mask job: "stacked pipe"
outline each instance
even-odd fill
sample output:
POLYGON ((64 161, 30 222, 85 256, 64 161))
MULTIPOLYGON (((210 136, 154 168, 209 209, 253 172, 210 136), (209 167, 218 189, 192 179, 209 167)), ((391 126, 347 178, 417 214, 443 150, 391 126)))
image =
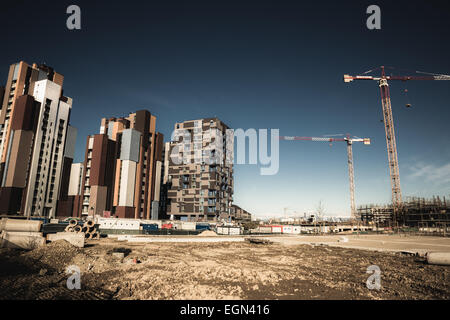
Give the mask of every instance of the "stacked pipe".
POLYGON ((15 248, 32 249, 45 244, 45 239, 41 231, 42 221, 33 220, 13 219, 2 219, 0 222, 0 247, 8 247, 15 248))
POLYGON ((78 224, 77 220, 73 219, 71 219, 70 221, 69 219, 69 224, 65 229, 66 232, 84 233, 86 239, 100 239, 100 232, 95 228, 94 223, 91 219, 85 222, 82 226, 78 224))
POLYGON ((100 239, 100 234, 94 226, 94 222, 91 220, 89 220, 85 222, 82 228, 82 230, 85 234, 85 238, 88 239, 100 239))

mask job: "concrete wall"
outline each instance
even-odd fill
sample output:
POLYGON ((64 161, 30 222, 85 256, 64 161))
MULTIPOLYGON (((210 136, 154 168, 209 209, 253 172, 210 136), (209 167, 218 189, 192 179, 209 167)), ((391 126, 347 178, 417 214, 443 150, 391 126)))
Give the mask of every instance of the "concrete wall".
POLYGON ((120 158, 122 160, 130 160, 135 162, 139 162, 139 154, 140 138, 141 134, 139 131, 132 129, 125 129, 122 134, 122 140, 120 158))
POLYGON ((122 163, 120 183, 119 202, 119 206, 134 207, 134 198, 136 171, 136 162, 128 160, 123 160, 122 163))

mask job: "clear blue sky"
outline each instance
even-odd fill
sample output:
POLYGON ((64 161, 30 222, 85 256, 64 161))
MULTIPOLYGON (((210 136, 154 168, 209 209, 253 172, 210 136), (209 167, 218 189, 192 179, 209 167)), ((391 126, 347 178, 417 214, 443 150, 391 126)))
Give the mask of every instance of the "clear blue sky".
MULTIPOLYGON (((0 81, 6 82, 8 65, 19 60, 47 63, 65 76, 64 93, 74 99, 71 124, 79 129, 75 161, 82 161, 87 134, 98 133, 101 116, 121 116, 145 107, 157 116, 157 128, 168 138, 175 122, 217 116, 233 128, 279 128, 281 135, 315 136, 343 133, 372 138, 372 146, 357 144, 354 148, 357 204, 390 202, 390 192, 386 148, 379 90, 375 82, 342 83, 343 74, 357 74, 381 65, 397 67, 399 75, 405 73, 402 69, 450 74, 450 12, 447 1, 404 1, 376 2, 381 8, 381 30, 371 31, 366 28, 366 8, 372 1, 316 1, 312 3, 272 1, 159 1, 123 1, 15 1, 5 5, 0 14, 0 26, 3 31, 0 55, 0 81), (82 31, 66 30, 66 6, 78 3, 82 13, 82 31)), ((328 215, 349 215, 349 189, 345 143, 335 143, 331 148, 327 143, 281 141, 280 146, 280 172, 274 176, 260 176, 257 166, 235 165, 235 202, 256 215, 279 214, 287 206, 300 213, 313 210, 321 199, 328 215)), ((390 83, 397 138, 403 196, 446 195, 450 194, 450 131, 448 127, 450 116, 450 81, 408 82, 410 109, 405 108, 404 83, 390 83)))

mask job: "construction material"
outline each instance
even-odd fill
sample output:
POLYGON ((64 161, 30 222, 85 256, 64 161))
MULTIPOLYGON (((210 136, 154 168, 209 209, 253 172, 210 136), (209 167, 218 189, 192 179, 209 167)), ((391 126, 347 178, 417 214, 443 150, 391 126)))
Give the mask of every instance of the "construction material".
POLYGON ((426 255, 426 259, 428 263, 428 264, 439 265, 450 265, 450 252, 428 252, 426 255))
MULTIPOLYGON (((72 219, 67 226, 64 233, 70 233, 81 234, 84 239, 100 239, 100 233, 95 227, 94 221, 90 220, 86 221, 81 227, 76 220, 72 219), (75 224, 72 222, 75 221, 75 224)), ((57 232, 60 233, 62 232, 57 232)))
POLYGON ((245 238, 245 242, 246 241, 253 244, 269 244, 273 243, 271 241, 266 239, 250 238, 245 238))
POLYGON ((95 227, 93 226, 95 225, 94 221, 90 220, 88 220, 84 223, 84 227, 85 226, 89 228, 95 227))
POLYGON ((84 233, 64 232, 59 232, 55 234, 48 234, 47 236, 47 240, 50 241, 55 241, 64 240, 68 242, 77 247, 83 248, 85 243, 85 237, 84 233))
POLYGON ((217 236, 217 234, 213 231, 210 230, 206 230, 204 231, 199 234, 197 235, 201 237, 217 236))
POLYGON ((12 248, 18 248, 30 250, 37 248, 37 247, 45 245, 45 239, 40 232, 28 232, 20 231, 16 232, 12 231, 3 231, 0 236, 1 242, 1 247, 12 248))
POLYGON ((112 255, 114 258, 121 260, 123 260, 125 255, 124 252, 113 252, 112 255))
POLYGON ((37 232, 41 231, 42 221, 36 220, 31 220, 13 219, 3 218, 0 223, 0 231, 13 231, 11 232, 18 231, 37 232))

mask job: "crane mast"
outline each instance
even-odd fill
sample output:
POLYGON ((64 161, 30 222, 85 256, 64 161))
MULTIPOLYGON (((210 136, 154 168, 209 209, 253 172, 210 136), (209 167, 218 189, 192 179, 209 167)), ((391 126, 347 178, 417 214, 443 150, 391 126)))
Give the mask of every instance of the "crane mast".
POLYGON ((384 66, 381 66, 381 77, 371 76, 366 74, 375 70, 366 71, 363 75, 352 76, 350 75, 344 75, 344 82, 347 83, 357 80, 370 80, 377 81, 379 84, 381 95, 383 116, 385 129, 388 157, 389 170, 391 182, 392 199, 392 203, 394 211, 395 220, 399 210, 402 206, 402 197, 400 183, 399 167, 395 134, 389 88, 388 81, 395 80, 405 81, 416 80, 450 80, 450 76, 442 74, 435 74, 416 71, 416 73, 426 74, 426 76, 400 76, 386 75, 384 66))
POLYGON ((347 140, 347 145, 348 165, 349 177, 350 193, 351 213, 351 218, 352 220, 356 219, 356 210, 355 195, 354 176, 353 159, 352 146, 352 142, 351 140, 347 140))
POLYGON ((386 141, 388 157, 389 170, 391 181, 392 202, 394 210, 394 214, 397 214, 398 209, 402 206, 402 197, 400 183, 399 168, 395 133, 393 117, 390 97, 389 86, 384 72, 384 68, 382 68, 382 77, 379 81, 379 85, 381 94, 383 115, 385 130, 386 141))
POLYGON ((349 174, 350 194, 351 216, 352 220, 356 219, 356 212, 355 193, 354 172, 353 159, 353 155, 352 148, 353 142, 362 142, 366 145, 370 144, 370 139, 366 138, 362 139, 363 138, 352 138, 348 135, 344 138, 337 138, 315 137, 298 137, 280 136, 280 140, 299 140, 321 142, 347 142, 348 170, 349 174))

